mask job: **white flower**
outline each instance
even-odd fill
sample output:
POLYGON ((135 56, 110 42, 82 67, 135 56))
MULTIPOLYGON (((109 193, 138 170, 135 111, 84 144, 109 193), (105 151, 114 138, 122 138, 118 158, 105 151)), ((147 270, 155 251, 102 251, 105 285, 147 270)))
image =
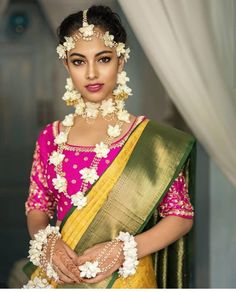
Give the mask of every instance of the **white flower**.
POLYGON ((65 89, 69 91, 73 91, 74 89, 74 87, 72 79, 70 77, 66 79, 66 82, 65 89))
POLYGON ((68 134, 64 132, 60 132, 56 137, 54 140, 55 143, 59 145, 60 144, 66 143, 67 142, 67 138, 68 134))
POLYGON ((75 48, 75 42, 73 38, 74 37, 66 37, 65 35, 65 40, 67 40, 63 43, 63 47, 64 46, 66 51, 70 51, 71 49, 75 48))
POLYGON ((119 57, 123 54, 124 56, 125 52, 125 44, 121 42, 119 42, 116 47, 117 56, 119 57))
POLYGON ((59 280, 59 276, 58 275, 55 271, 50 263, 48 263, 46 269, 46 274, 49 278, 53 278, 56 282, 57 281, 59 280))
POLYGON ((73 126, 74 124, 74 115, 72 114, 68 114, 68 116, 67 114, 62 122, 63 126, 68 127, 73 126))
POLYGON ((69 106, 70 104, 68 103, 77 103, 80 98, 81 98, 81 94, 77 91, 75 90, 71 90, 73 91, 66 91, 62 98, 65 102, 66 100, 66 104, 67 102, 69 106))
POLYGON ((62 162, 65 156, 65 155, 59 152, 55 151, 54 150, 49 158, 49 163, 54 165, 57 166, 62 162))
POLYGON ((122 85, 126 85, 126 81, 127 82, 130 80, 129 77, 126 76, 127 73, 125 71, 121 71, 123 72, 117 74, 117 83, 122 85))
POLYGON ((125 242, 125 241, 129 241, 131 236, 128 232, 124 232, 120 231, 118 236, 117 239, 118 239, 125 242))
POLYGON ((104 117, 108 114, 112 113, 116 110, 115 109, 114 103, 111 98, 110 99, 102 101, 102 103, 100 107, 100 108, 102 111, 102 116, 104 117))
POLYGON ((46 279, 42 279, 38 277, 36 277, 32 280, 29 280, 27 284, 23 286, 23 289, 42 288, 45 289, 51 289, 52 287, 48 282, 46 279))
POLYGON ((120 110, 117 114, 117 116, 120 121, 124 121, 125 122, 130 123, 130 119, 129 121, 130 115, 127 110, 122 110, 121 112, 120 110))
POLYGON ((80 115, 79 116, 84 114, 85 103, 84 102, 82 98, 81 97, 78 101, 78 102, 75 107, 75 111, 76 115, 80 115))
POLYGON ((108 125, 108 129, 107 132, 110 137, 118 137, 121 133, 121 129, 119 125, 115 125, 114 127, 110 125, 108 125))
POLYGON ((98 107, 99 109, 99 104, 91 102, 86 102, 86 116, 89 118, 96 118, 99 112, 98 107))
POLYGON ((95 151, 98 158, 106 158, 108 153, 109 153, 110 150, 109 149, 107 145, 102 142, 100 144, 96 144, 95 150, 93 151, 95 151))
POLYGON ((65 59, 66 57, 66 52, 64 46, 61 44, 59 44, 56 49, 57 54, 58 52, 59 58, 60 59, 65 59))
POLYGON ((71 196, 71 200, 74 206, 75 206, 79 209, 81 209, 85 206, 87 205, 87 196, 86 198, 82 192, 77 192, 77 193, 71 196))
POLYGON ((129 55, 130 51, 130 48, 128 48, 125 50, 124 59, 126 63, 127 61, 130 57, 129 55))
POLYGON ((107 46, 112 48, 114 45, 114 41, 113 43, 114 37, 114 36, 109 34, 109 31, 106 31, 104 35, 103 34, 103 39, 106 47, 107 46))
POLYGON ((113 90, 113 94, 116 96, 123 93, 123 94, 132 95, 132 89, 130 88, 126 85, 121 85, 119 84, 117 88, 113 90))
POLYGON ((57 177, 53 179, 52 178, 52 182, 55 188, 56 189, 60 192, 64 192, 66 191, 67 181, 64 177, 61 177, 61 176, 57 174, 57 177))
POLYGON ((95 169, 91 168, 92 169, 88 168, 84 168, 78 172, 82 175, 81 178, 87 183, 93 184, 99 177, 95 169))
POLYGON ((83 277, 89 278, 93 278, 96 277, 97 273, 101 272, 101 270, 98 266, 98 261, 91 262, 87 261, 86 263, 85 261, 85 264, 79 266, 79 270, 81 271, 80 275, 83 279, 83 277))
POLYGON ((125 105, 125 104, 124 100, 116 100, 116 106, 119 111, 122 111, 124 109, 125 105))
POLYGON ((128 95, 132 95, 132 89, 130 88, 126 85, 124 85, 123 88, 124 92, 128 95))
POLYGON ((88 25, 87 23, 83 23, 83 27, 79 28, 79 31, 82 33, 83 37, 89 37, 93 35, 93 31, 94 25, 92 24, 88 25))

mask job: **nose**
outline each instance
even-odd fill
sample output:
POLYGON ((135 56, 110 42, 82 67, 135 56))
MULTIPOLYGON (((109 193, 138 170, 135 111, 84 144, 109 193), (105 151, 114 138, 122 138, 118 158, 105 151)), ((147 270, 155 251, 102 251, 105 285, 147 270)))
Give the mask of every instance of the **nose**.
POLYGON ((98 72, 96 66, 97 65, 93 62, 89 63, 88 62, 87 71, 87 79, 92 80, 96 79, 98 76, 98 72))

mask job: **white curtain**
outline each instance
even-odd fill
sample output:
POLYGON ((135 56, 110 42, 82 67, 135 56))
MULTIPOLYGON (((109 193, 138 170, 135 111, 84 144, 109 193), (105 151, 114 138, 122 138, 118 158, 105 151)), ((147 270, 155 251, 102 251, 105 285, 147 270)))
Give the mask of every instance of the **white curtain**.
POLYGON ((9 1, 10 0, 0 0, 0 18, 1 18, 6 8, 9 1))
MULTIPOLYGON (((218 42, 224 35, 224 40, 232 44, 227 36, 231 36, 227 31, 226 27, 222 28, 226 34, 220 34, 213 30, 219 28, 213 24, 218 23, 214 17, 221 16, 221 25, 227 26, 227 10, 229 13, 233 0, 216 1, 212 0, 150 0, 146 1, 140 0, 118 0, 155 71, 158 75, 172 100, 195 135, 218 166, 230 181, 236 186, 236 157, 235 153, 236 143, 235 129, 236 125, 236 104, 232 87, 225 77, 228 70, 222 70, 222 66, 226 66, 227 62, 221 59, 227 56, 226 50, 218 51, 218 42)), ((232 58, 229 62, 233 62, 232 58)))

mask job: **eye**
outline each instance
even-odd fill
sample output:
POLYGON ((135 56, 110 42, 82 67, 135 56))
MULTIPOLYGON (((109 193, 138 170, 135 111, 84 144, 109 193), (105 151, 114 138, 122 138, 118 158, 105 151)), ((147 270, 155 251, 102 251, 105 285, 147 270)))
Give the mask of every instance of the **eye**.
POLYGON ((99 59, 99 62, 103 63, 107 63, 112 59, 109 57, 101 57, 103 58, 99 59))
POLYGON ((80 59, 75 59, 77 60, 73 60, 71 61, 74 65, 79 66, 83 64, 84 62, 84 61, 80 59))

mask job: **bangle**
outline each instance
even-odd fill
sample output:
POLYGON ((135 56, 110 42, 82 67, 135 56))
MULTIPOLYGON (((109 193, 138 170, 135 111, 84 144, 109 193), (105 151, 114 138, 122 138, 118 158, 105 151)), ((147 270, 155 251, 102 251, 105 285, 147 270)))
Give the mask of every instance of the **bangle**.
POLYGON ((120 232, 118 236, 115 238, 117 239, 124 242, 123 250, 124 256, 124 261, 122 267, 120 267, 118 272, 120 276, 124 277, 125 278, 131 275, 133 275, 135 274, 138 263, 139 263, 137 255, 137 247, 136 249, 137 244, 135 240, 133 235, 131 235, 127 232, 120 232))

